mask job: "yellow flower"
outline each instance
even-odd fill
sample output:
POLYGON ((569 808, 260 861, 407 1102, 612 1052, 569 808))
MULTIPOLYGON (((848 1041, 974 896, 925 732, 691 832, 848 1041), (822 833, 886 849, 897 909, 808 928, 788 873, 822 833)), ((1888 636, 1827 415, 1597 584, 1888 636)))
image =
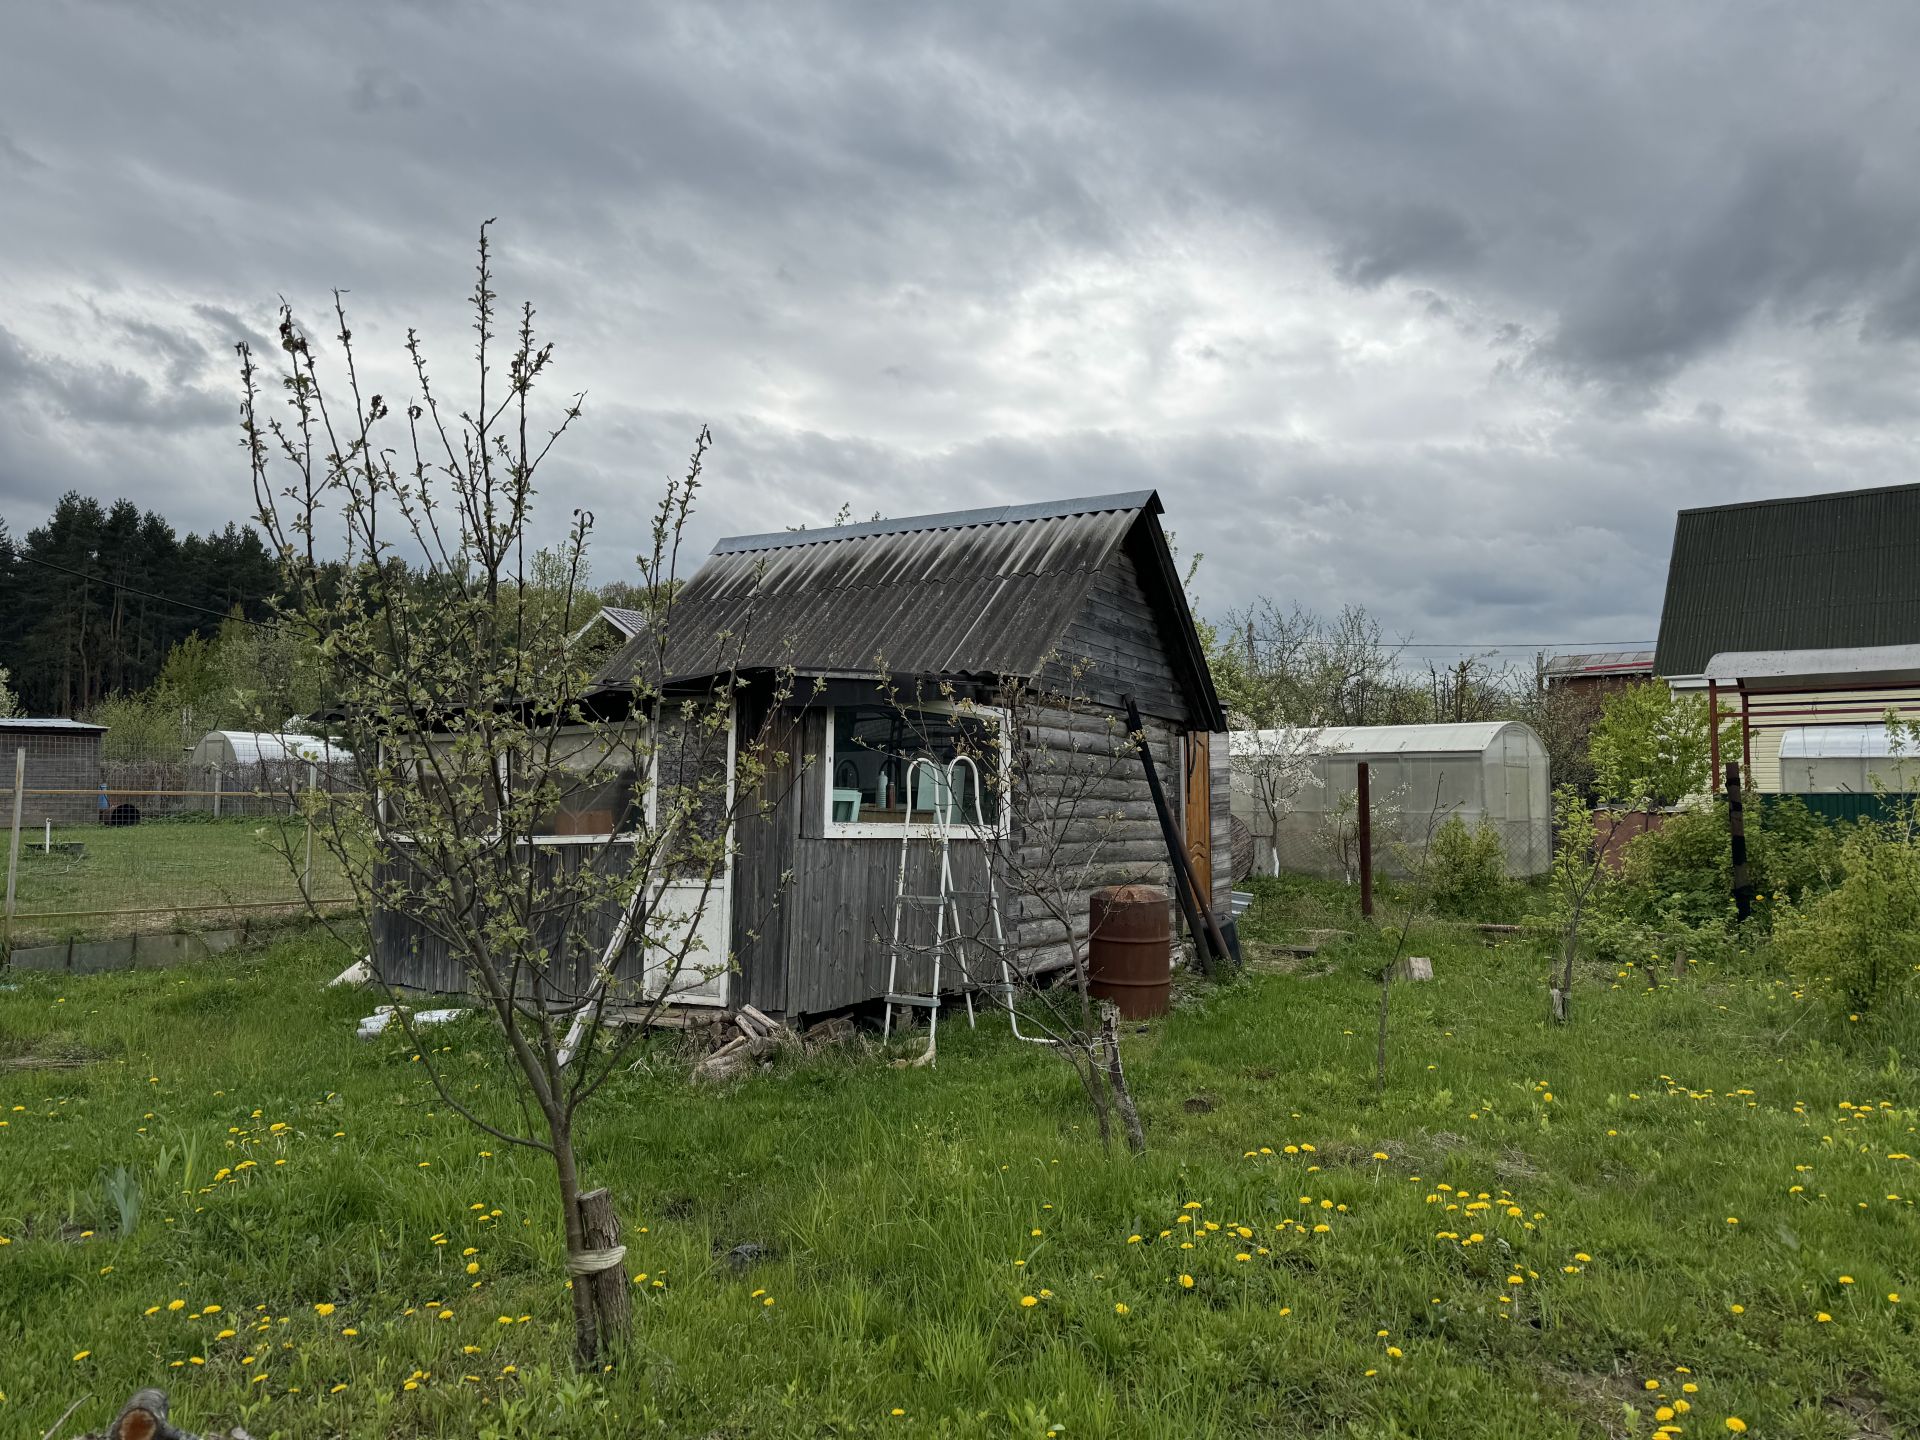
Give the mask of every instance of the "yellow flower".
POLYGON ((1817 1323, 1830 1323, 1833 1317, 1827 1312, 1822 1311, 1817 1313, 1816 1318, 1817 1323))
POLYGON ((1683 1392, 1687 1394, 1693 1394, 1698 1392, 1698 1385, 1691 1381, 1683 1383, 1682 1388, 1683 1392))
POLYGON ((1660 1380, 1649 1378, 1643 1382, 1643 1388, 1647 1391, 1656 1391, 1660 1389, 1660 1380))
POLYGON ((324 1317, 331 1315, 335 1310, 335 1305, 329 1302, 318 1302, 313 1307, 315 1311, 319 1316, 324 1317))
POLYGON ((353 1327, 344 1327, 341 1332, 342 1336, 347 1337, 357 1337, 358 1333, 357 1329, 353 1327))
POLYGON ((1744 1433, 1748 1428, 1745 1421, 1736 1416, 1728 1416, 1724 1423, 1727 1430, 1734 1433, 1744 1433))
POLYGON ((166 1308, 171 1312, 176 1312, 182 1310, 185 1306, 185 1300, 176 1298, 168 1303, 166 1308))
POLYGON ((892 1416, 897 1417, 904 1416, 906 1413, 903 1407, 893 1407, 890 1412, 892 1416))
POLYGON ((477 1274, 480 1268, 477 1261, 469 1261, 465 1268, 466 1273, 469 1275, 477 1274))
POLYGON ((1843 1275, 1839 1277, 1839 1283, 1843 1285, 1851 1285, 1855 1283, 1853 1277, 1849 1275, 1843 1275))
POLYGON ((1185 1289, 1190 1289, 1194 1287, 1195 1283, 1193 1276, 1191 1274, 1183 1273, 1177 1278, 1180 1286, 1185 1289))
POLYGON ((1114 1314, 1124 1316, 1131 1312, 1129 1308, 1124 1302, 1116 1302, 1114 1306, 1114 1314))
POLYGON ((1735 1315, 1743 1314, 1745 1310, 1744 1306, 1736 1303, 1729 1306, 1731 1313, 1735 1315))
POLYGON ((1392 1358, 1402 1358, 1403 1354, 1402 1350, 1396 1346, 1388 1346, 1385 1353, 1392 1358))
POLYGON ((84 1349, 75 1353, 72 1358, 73 1362, 77 1363, 86 1360, 92 1353, 90 1350, 84 1349))
POLYGON ((1133 1234, 1128 1237, 1127 1244, 1136 1244, 1143 1243, 1143 1237, 1138 1234, 1133 1234))
POLYGON ((233 1338, 237 1332, 231 1329, 224 1329, 216 1334, 216 1339, 222 1339, 233 1338))
POLYGON ((1019 1303, 1022 1308, 1031 1308, 1037 1305, 1039 1302, 1036 1296, 1030 1294, 1021 1297, 1019 1303))
POLYGON ((454 1319, 454 1313, 450 1310, 444 1309, 438 1312, 437 1319, 444 1321, 454 1319))
POLYGON ((329 1394, 337 1394, 343 1391, 347 1388, 346 1382, 342 1382, 331 1387, 329 1394))

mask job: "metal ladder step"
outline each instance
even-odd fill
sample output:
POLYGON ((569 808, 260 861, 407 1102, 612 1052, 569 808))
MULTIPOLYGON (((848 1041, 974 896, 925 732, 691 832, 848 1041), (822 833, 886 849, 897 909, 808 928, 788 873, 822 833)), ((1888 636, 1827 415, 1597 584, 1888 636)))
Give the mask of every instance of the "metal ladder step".
POLYGON ((924 996, 894 993, 889 993, 884 996, 885 1003, 890 1004, 932 1009, 938 1009, 942 1003, 938 996, 924 996))

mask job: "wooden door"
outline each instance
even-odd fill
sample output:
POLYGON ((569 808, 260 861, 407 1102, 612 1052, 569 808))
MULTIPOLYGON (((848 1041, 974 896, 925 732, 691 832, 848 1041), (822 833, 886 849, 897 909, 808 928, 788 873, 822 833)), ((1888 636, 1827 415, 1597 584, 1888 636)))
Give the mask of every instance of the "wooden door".
POLYGON ((1186 737, 1184 799, 1183 805, 1185 842, 1204 904, 1208 909, 1212 909, 1212 823, 1211 818, 1210 735, 1206 732, 1189 732, 1186 737))

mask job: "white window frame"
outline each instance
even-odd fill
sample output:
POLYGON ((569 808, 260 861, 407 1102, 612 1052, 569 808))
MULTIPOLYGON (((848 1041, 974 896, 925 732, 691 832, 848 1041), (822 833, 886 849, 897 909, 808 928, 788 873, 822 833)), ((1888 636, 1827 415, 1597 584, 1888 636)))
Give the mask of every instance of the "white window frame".
MULTIPOLYGON (((999 776, 980 775, 983 789, 998 781, 999 813, 992 826, 954 821, 946 828, 950 840, 1004 839, 1010 834, 1010 808, 1007 782, 1012 773, 1010 712, 1004 707, 968 702, 941 701, 900 703, 901 710, 979 717, 995 725, 999 736, 999 776)), ((940 827, 931 816, 906 822, 837 821, 833 817, 833 778, 835 770, 835 738, 838 710, 873 707, 852 705, 827 707, 823 778, 824 836, 828 839, 901 839, 903 835, 923 839, 937 838, 940 827)))

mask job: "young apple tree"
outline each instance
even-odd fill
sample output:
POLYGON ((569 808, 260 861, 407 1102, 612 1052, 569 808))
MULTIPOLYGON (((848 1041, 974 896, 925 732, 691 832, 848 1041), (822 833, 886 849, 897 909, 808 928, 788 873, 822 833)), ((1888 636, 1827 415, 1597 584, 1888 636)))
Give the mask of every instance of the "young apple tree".
POLYGON ((725 970, 730 956, 710 936, 743 798, 759 792, 783 736, 734 733, 734 675, 723 674, 683 694, 668 686, 680 546, 711 440, 700 430, 686 471, 658 494, 631 598, 647 623, 619 656, 577 641, 600 604, 585 584, 595 516, 575 507, 564 526, 535 531, 536 483, 550 452, 582 415, 582 396, 570 396, 543 418, 534 396, 553 368, 553 347, 538 338, 530 304, 500 333, 487 229, 482 226, 472 306, 477 337, 472 392, 455 404, 431 377, 418 335, 406 337, 411 396, 395 403, 371 390, 338 292, 330 346, 283 308, 269 394, 267 362, 242 344, 243 432, 260 523, 282 565, 281 620, 316 645, 329 681, 328 726, 355 754, 365 804, 315 806, 315 830, 343 868, 375 937, 376 978, 393 950, 444 960, 488 1017, 512 1100, 449 1085, 430 1043, 415 1046, 444 1104, 499 1140, 544 1153, 552 1162, 581 1365, 598 1363, 629 1329, 628 1287, 613 1200, 582 1176, 575 1147, 582 1115, 655 1011, 688 981, 725 970))

